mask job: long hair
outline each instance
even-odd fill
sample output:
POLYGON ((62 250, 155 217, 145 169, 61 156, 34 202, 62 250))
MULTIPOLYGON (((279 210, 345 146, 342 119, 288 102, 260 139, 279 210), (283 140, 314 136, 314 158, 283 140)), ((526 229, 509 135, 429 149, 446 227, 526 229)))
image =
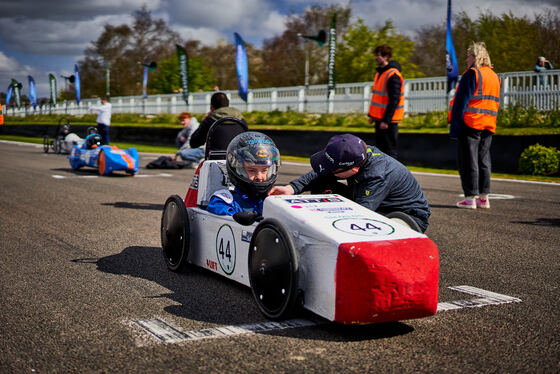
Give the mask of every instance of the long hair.
POLYGON ((467 53, 470 53, 474 58, 474 67, 479 68, 483 66, 487 66, 491 68, 493 67, 487 50, 484 42, 472 42, 468 48, 467 53))

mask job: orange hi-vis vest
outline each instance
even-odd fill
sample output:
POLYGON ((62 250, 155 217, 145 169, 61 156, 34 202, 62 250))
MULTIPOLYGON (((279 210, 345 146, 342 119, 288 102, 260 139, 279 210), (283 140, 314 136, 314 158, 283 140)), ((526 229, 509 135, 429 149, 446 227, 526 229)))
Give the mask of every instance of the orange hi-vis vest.
MULTIPOLYGON (((484 66, 479 68, 472 68, 476 74, 476 87, 475 91, 471 97, 463 116, 464 123, 473 129, 482 130, 488 130, 494 133, 496 128, 496 124, 500 100, 500 92, 501 80, 495 72, 489 66, 484 66)), ((448 117, 450 122, 454 98, 450 101, 450 107, 448 117)))
POLYGON ((3 125, 4 123, 4 117, 2 109, 2 106, 0 102, 0 125, 3 125))
POLYGON ((404 118, 404 80, 397 68, 391 68, 380 74, 376 73, 372 89, 373 91, 368 115, 376 120, 382 120, 388 104, 389 100, 387 89, 387 85, 389 78, 395 74, 398 76, 401 82, 401 88, 399 100, 397 107, 390 122, 392 123, 399 122, 404 118))

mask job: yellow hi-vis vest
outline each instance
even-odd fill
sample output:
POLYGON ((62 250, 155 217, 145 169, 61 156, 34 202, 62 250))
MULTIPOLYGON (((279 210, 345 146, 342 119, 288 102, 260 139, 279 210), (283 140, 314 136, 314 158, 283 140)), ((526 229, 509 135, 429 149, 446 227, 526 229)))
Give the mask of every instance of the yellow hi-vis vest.
MULTIPOLYGON (((488 130, 494 133, 496 128, 496 124, 500 100, 500 90, 501 80, 493 70, 489 66, 484 66, 479 68, 470 68, 476 72, 476 87, 475 91, 471 97, 463 116, 464 123, 473 129, 484 130, 488 130)), ((454 99, 450 101, 450 107, 448 117, 450 122, 454 99)))
POLYGON ((380 74, 376 73, 372 89, 373 90, 369 110, 369 116, 378 121, 382 120, 389 101, 389 98, 387 90, 387 83, 390 77, 396 74, 399 78, 401 82, 401 88, 399 100, 397 107, 390 122, 400 122, 404 116, 404 80, 397 68, 391 68, 380 74))

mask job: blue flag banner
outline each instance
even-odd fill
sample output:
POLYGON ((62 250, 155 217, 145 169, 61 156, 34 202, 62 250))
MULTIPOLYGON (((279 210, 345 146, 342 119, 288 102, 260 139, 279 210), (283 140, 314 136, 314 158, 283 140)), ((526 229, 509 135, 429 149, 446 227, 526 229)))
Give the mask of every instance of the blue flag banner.
POLYGON ((451 0, 448 0, 447 17, 447 25, 446 48, 446 68, 447 72, 448 82, 447 92, 448 92, 455 88, 457 82, 458 74, 458 67, 457 60, 453 43, 451 29, 452 31, 451 24, 452 13, 451 8, 451 0))
POLYGON ((248 65, 246 51, 244 43, 242 39, 238 33, 234 33, 235 40, 236 46, 236 65, 238 81, 238 92, 240 97, 247 103, 248 83, 248 65))
POLYGON ((6 105, 6 111, 9 106, 12 94, 13 87, 11 83, 8 87, 6 94, 6 102, 5 107, 6 105))
POLYGON ((148 73, 148 60, 146 59, 144 64, 143 81, 143 98, 147 98, 147 91, 148 73))
POLYGON ((77 64, 75 64, 74 69, 74 76, 75 80, 74 83, 76 94, 76 99, 78 106, 80 102, 80 91, 81 87, 80 82, 79 72, 77 64))
POLYGON ((32 76, 28 76, 29 86, 29 97, 31 104, 33 107, 35 109, 37 105, 37 100, 36 85, 34 80, 32 76))

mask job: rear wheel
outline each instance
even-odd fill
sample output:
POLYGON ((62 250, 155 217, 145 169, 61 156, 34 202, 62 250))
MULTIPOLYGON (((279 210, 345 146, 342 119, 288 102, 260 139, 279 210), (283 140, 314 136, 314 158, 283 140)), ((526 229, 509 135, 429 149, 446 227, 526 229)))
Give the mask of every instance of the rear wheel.
POLYGON ((61 145, 62 139, 58 137, 52 140, 52 144, 53 150, 54 153, 59 154, 62 152, 61 145))
POLYGON ((180 272, 185 270, 187 263, 190 246, 190 228, 188 218, 188 213, 182 199, 177 195, 172 195, 167 200, 163 210, 160 229, 161 233, 162 253, 168 268, 173 271, 180 272))
POLYGON ((266 317, 275 320, 287 319, 292 314, 298 295, 298 263, 294 245, 291 237, 283 224, 275 219, 268 218, 262 221, 256 228, 252 236, 248 258, 249 278, 252 292, 258 307, 266 317))
POLYGON ((418 232, 422 232, 417 222, 409 215, 403 212, 398 211, 394 211, 387 214, 386 217, 391 219, 391 220, 403 225, 404 225, 418 232))

